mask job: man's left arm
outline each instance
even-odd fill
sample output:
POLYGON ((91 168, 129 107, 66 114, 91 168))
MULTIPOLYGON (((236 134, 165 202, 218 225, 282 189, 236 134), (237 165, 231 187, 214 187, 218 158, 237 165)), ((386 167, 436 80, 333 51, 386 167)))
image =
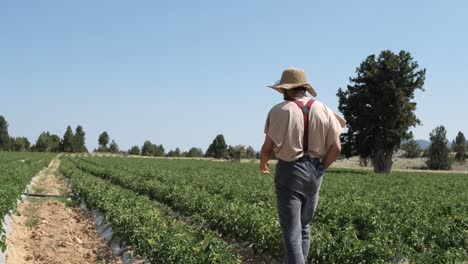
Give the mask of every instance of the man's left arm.
POLYGON ((322 164, 325 170, 338 158, 341 152, 341 148, 340 135, 342 130, 346 124, 346 121, 328 108, 327 108, 329 116, 328 132, 326 138, 325 147, 326 145, 326 151, 325 155, 322 160, 322 164))
POLYGON ((327 151, 323 159, 322 160, 322 164, 325 171, 339 156, 341 152, 341 143, 339 138, 337 138, 334 143, 327 151))

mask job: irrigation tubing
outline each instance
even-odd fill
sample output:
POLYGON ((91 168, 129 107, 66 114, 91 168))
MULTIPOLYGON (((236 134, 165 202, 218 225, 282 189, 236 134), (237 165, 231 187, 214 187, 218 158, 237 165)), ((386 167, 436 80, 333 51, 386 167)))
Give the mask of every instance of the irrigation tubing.
POLYGON ((38 194, 26 193, 22 193, 22 195, 34 197, 46 197, 63 198, 78 198, 74 195, 60 195, 44 194, 38 194))

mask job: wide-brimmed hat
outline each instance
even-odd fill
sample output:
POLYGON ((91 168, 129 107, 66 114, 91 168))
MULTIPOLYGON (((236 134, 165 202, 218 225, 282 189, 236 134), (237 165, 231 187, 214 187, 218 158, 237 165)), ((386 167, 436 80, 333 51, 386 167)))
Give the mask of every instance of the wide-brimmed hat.
POLYGON ((283 89, 292 89, 300 87, 304 87, 312 96, 316 97, 317 95, 316 91, 314 89, 307 81, 306 75, 304 70, 303 69, 295 68, 289 68, 285 70, 284 70, 282 74, 280 82, 277 84, 269 86, 266 86, 276 90, 281 93, 283 93, 283 89))

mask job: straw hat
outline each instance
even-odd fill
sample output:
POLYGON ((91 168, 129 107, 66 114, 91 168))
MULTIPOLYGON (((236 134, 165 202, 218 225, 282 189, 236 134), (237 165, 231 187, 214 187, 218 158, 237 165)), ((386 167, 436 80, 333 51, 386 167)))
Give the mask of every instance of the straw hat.
POLYGON ((317 95, 316 91, 314 89, 307 81, 306 75, 304 70, 303 69, 295 68, 287 68, 289 69, 284 70, 281 77, 280 83, 276 85, 266 86, 276 90, 281 93, 283 93, 282 89, 292 89, 300 87, 304 87, 312 96, 316 97, 317 95))

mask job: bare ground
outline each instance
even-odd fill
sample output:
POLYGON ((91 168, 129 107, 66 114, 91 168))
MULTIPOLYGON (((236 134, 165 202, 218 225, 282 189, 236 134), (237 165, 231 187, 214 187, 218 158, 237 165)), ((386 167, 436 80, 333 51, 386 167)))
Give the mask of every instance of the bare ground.
MULTIPOLYGON (((13 217, 12 233, 6 239, 8 252, 6 264, 35 263, 48 263, 52 264, 57 263, 122 263, 118 257, 114 257, 103 239, 98 236, 94 223, 89 212, 80 208, 69 199, 61 198, 32 198, 27 199, 18 205, 17 212, 13 217)), ((57 170, 60 164, 59 159, 54 159, 48 167, 39 173, 37 180, 33 187, 33 193, 48 194, 71 194, 63 178, 57 177, 57 170)))

